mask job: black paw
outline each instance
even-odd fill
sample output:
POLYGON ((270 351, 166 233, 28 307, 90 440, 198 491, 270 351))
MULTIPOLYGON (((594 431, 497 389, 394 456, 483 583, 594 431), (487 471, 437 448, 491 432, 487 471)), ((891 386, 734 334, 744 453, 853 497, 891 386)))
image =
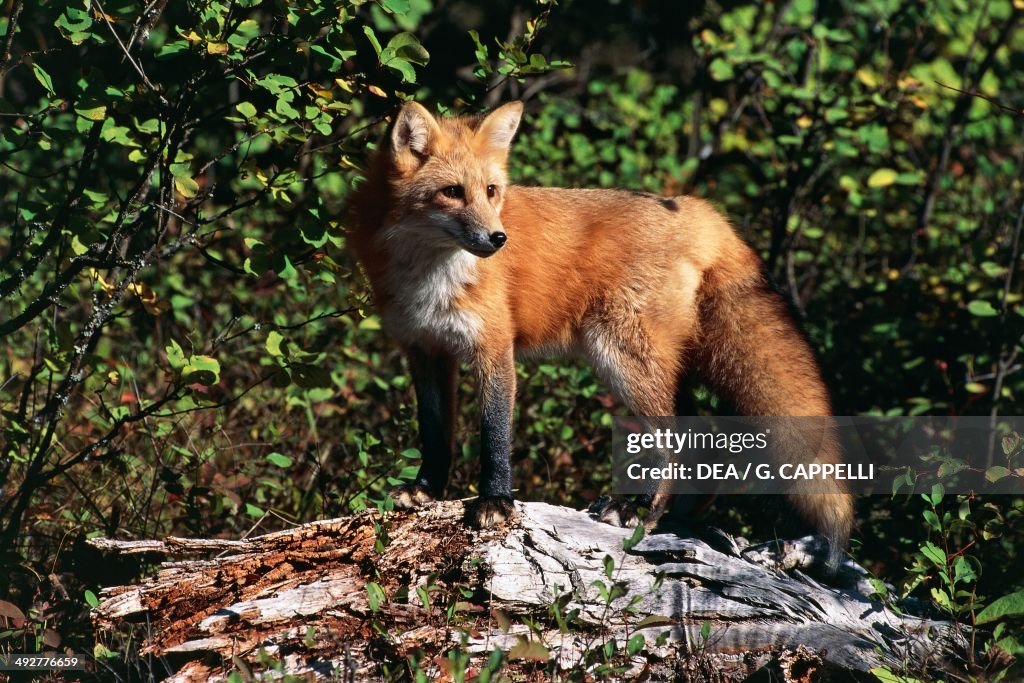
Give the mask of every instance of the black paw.
POLYGON ((481 496, 466 504, 465 518, 467 523, 471 526, 478 529, 486 529, 511 519, 514 512, 514 500, 510 497, 499 497, 481 496))
POLYGON ((599 521, 615 526, 627 528, 634 528, 644 519, 648 510, 647 506, 640 501, 602 496, 590 506, 589 512, 597 517, 599 521))
POLYGON ((434 501, 435 499, 430 488, 427 486, 419 484, 405 484, 397 487, 391 490, 389 495, 395 502, 395 507, 399 509, 416 509, 434 501))

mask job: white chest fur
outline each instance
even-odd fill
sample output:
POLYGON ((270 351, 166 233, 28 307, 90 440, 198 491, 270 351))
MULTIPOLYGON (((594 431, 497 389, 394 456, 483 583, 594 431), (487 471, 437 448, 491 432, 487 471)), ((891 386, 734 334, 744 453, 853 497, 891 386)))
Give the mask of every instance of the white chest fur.
POLYGON ((384 324, 390 333, 404 343, 427 343, 441 346, 453 353, 464 355, 470 350, 480 335, 483 323, 478 315, 460 308, 457 301, 467 286, 475 282, 477 277, 477 258, 465 251, 461 250, 421 251, 417 253, 394 253, 387 275, 387 284, 391 297, 391 303, 383 313, 384 324))

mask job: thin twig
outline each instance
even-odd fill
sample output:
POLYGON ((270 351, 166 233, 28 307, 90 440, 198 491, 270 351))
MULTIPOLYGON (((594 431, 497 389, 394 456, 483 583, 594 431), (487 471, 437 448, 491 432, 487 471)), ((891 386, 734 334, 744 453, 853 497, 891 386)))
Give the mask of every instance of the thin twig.
POLYGON ((1019 115, 1024 115, 1024 108, 1020 109, 1009 106, 1002 103, 996 99, 974 90, 967 91, 948 85, 936 80, 935 83, 941 87, 951 90, 966 96, 979 98, 984 100, 1005 111, 1019 115))
POLYGON ((155 92, 161 101, 165 106, 169 106, 169 104, 162 94, 152 83, 141 67, 131 55, 127 47, 123 42, 99 1, 100 0, 92 0, 117 43, 120 47, 126 58, 142 79, 145 84, 151 91, 155 92))
POLYGON ((261 385, 274 376, 275 372, 271 372, 264 375, 254 383, 247 387, 239 393, 220 402, 201 405, 189 408, 174 410, 162 413, 154 413, 153 416, 157 418, 165 418, 188 414, 195 412, 219 409, 234 404, 254 389, 261 385))
POLYGON ((1 80, 10 68, 11 64, 13 41, 20 15, 24 5, 24 0, 17 0, 11 13, 4 41, 4 47, 2 57, 0 61, 0 78, 1 80))
POLYGON ((227 336, 220 340, 220 344, 226 343, 260 329, 279 330, 292 330, 299 329, 320 320, 328 318, 337 318, 359 311, 355 306, 347 309, 332 311, 316 315, 299 323, 289 324, 280 324, 269 322, 257 322, 250 326, 234 334, 227 336))

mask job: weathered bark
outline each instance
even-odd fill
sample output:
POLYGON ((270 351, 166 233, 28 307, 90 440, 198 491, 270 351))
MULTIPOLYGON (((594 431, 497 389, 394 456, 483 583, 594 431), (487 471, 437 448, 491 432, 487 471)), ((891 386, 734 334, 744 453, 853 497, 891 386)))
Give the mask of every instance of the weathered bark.
POLYGON ((849 561, 840 573, 845 589, 824 586, 800 570, 813 561, 813 541, 801 540, 779 551, 741 547, 724 533, 712 543, 662 532, 648 537, 627 553, 622 545, 632 532, 596 522, 586 513, 539 503, 520 503, 513 524, 481 532, 468 531, 461 523, 462 503, 444 501, 414 513, 394 513, 384 519, 376 512, 318 522, 242 541, 170 538, 164 541, 93 540, 93 546, 110 553, 178 556, 218 553, 217 558, 165 561, 156 574, 138 585, 107 588, 92 616, 100 639, 113 643, 133 628, 154 674, 178 680, 214 680, 233 670, 279 668, 301 676, 332 675, 341 680, 384 680, 384 668, 401 671, 413 656, 431 677, 443 676, 459 653, 470 658, 453 665, 478 670, 496 647, 507 652, 505 669, 541 681, 554 670, 576 671, 608 661, 623 668, 623 679, 647 673, 652 679, 741 680, 766 665, 786 680, 806 680, 840 671, 864 674, 878 665, 917 672, 944 667, 945 653, 962 652, 966 644, 956 625, 900 614, 864 596, 866 572, 849 561), (607 604, 596 583, 624 588, 626 594, 607 604), (645 639, 641 650, 628 653, 626 643, 639 633, 645 639), (611 637, 619 644, 610 660, 599 653, 611 637), (373 605, 374 582, 388 599, 373 605))

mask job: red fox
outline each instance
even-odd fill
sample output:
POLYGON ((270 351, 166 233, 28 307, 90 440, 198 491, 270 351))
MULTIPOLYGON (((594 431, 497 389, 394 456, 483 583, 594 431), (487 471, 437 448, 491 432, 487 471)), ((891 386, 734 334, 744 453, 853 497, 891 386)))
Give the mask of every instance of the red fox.
MULTIPOLYGON (((417 399, 423 459, 416 481, 393 492, 399 507, 415 507, 444 495, 453 454, 457 363, 467 362, 477 374, 482 417, 479 497, 467 506, 467 522, 476 527, 489 527, 512 516, 511 428, 516 385, 515 358, 523 352, 581 354, 633 414, 640 416, 676 415, 684 375, 696 374, 744 414, 760 416, 830 416, 831 406, 816 361, 781 296, 772 289, 759 256, 737 236, 726 218, 705 201, 691 197, 664 197, 609 189, 566 189, 510 185, 506 171, 508 152, 524 108, 520 102, 507 103, 486 116, 436 118, 421 105, 410 101, 399 112, 366 177, 349 200, 350 242, 369 279, 384 327, 402 346, 409 362, 417 399)), ((829 540, 834 558, 847 541, 853 521, 852 496, 837 484, 835 493, 791 494, 792 504, 829 540)), ((635 500, 609 500, 597 511, 603 521, 630 526, 644 509, 648 528, 658 520, 670 496, 661 490, 635 500)), ((839 462, 841 454, 829 441, 817 456, 822 462, 839 462)))

